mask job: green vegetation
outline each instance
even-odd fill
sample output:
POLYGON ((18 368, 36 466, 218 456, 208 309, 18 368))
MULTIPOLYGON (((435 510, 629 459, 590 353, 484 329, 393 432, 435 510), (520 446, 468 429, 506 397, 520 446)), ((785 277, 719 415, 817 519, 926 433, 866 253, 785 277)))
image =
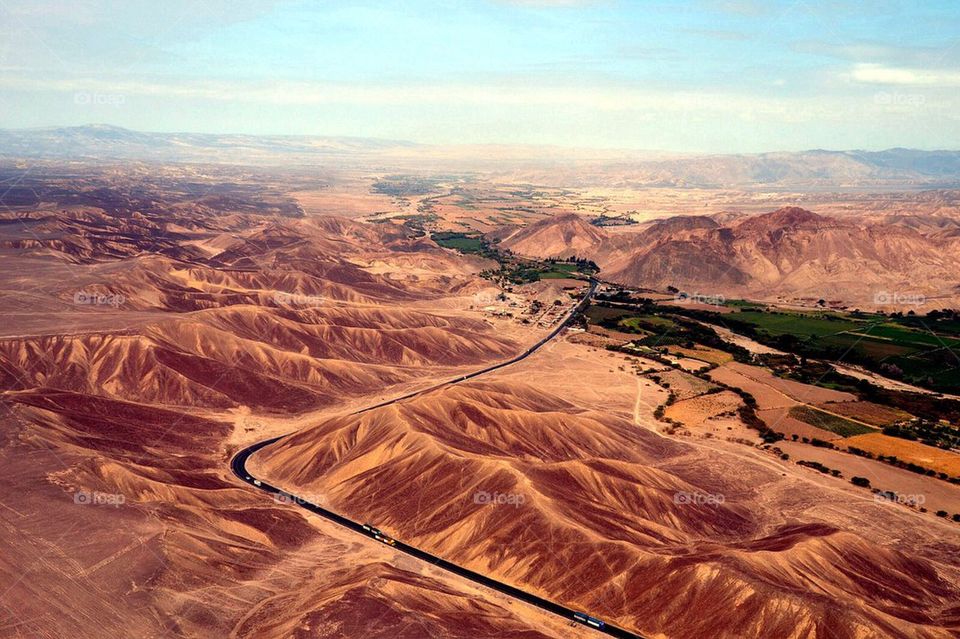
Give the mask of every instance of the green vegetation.
MULTIPOLYGON (((807 358, 803 346, 842 345, 845 349, 878 357, 894 357, 903 352, 917 353, 916 346, 926 343, 906 318, 869 317, 831 313, 769 313, 755 310, 713 317, 718 314, 664 305, 620 291, 605 295, 586 310, 587 322, 638 336, 629 346, 608 346, 609 350, 632 354, 642 352, 643 356, 676 368, 664 355, 671 345, 693 346, 700 344, 730 353, 740 361, 768 366, 779 376, 854 394, 861 400, 901 411, 903 419, 883 429, 884 434, 947 449, 960 448, 960 402, 934 395, 888 389, 839 373, 826 362, 807 358), (756 338, 790 342, 797 354, 756 356, 723 340, 711 329, 691 319, 691 315, 697 319, 708 318, 756 338), (865 333, 876 326, 885 328, 875 339, 853 333, 865 333), (751 319, 740 327, 731 326, 741 316, 751 319), (859 341, 868 343, 860 352, 852 348, 859 341)), ((805 404, 788 410, 791 417, 843 437, 882 432, 877 428, 805 404)), ((890 456, 877 456, 850 446, 842 449, 829 440, 803 437, 803 441, 813 446, 849 452, 957 484, 959 479, 890 456)), ((745 403, 736 411, 743 422, 760 433, 769 445, 784 437, 773 431, 756 415, 756 399, 739 389, 717 384, 739 394, 745 403)), ((839 478, 841 473, 815 462, 799 461, 802 465, 839 478)), ((850 480, 856 485, 870 488, 869 481, 860 476, 850 480)), ((657 411, 658 418, 668 422, 662 405, 657 411)), ((704 374, 688 373, 706 379, 704 374)))
POLYGON ((900 410, 920 418, 919 423, 906 425, 891 430, 888 434, 909 439, 914 438, 929 444, 949 448, 960 436, 960 428, 950 424, 960 425, 960 401, 924 394, 883 388, 862 379, 857 379, 837 372, 830 364, 802 359, 796 366, 774 368, 778 375, 801 382, 852 393, 860 399, 900 410))
POLYGON ((437 179, 398 175, 386 177, 374 183, 371 189, 374 193, 384 194, 399 197, 422 195, 428 194, 436 188, 438 183, 437 179))
POLYGON ((600 302, 591 305, 587 311, 587 317, 591 322, 612 330, 638 334, 639 338, 633 342, 638 346, 654 349, 665 349, 670 346, 678 346, 692 348, 699 344, 729 353, 739 361, 750 361, 750 353, 745 349, 725 341, 711 328, 672 313, 671 308, 661 306, 649 299, 641 299, 632 304, 620 303, 615 307, 606 302, 600 302))
POLYGON ((815 314, 770 312, 749 310, 744 310, 726 317, 733 317, 739 322, 745 322, 770 336, 791 335, 808 337, 830 335, 847 331, 851 331, 862 327, 864 323, 844 320, 840 316, 829 313, 819 313, 815 314))
POLYGON ((749 309, 762 309, 766 308, 766 305, 741 299, 733 299, 724 301, 724 305, 729 307, 749 309))
POLYGON ((481 254, 485 247, 485 241, 477 234, 470 234, 454 232, 437 232, 432 234, 432 239, 439 245, 445 248, 453 249, 464 253, 481 254))
POLYGON ((796 419, 821 429, 836 433, 842 437, 848 437, 868 433, 877 432, 877 430, 842 417, 831 414, 806 405, 794 406, 789 409, 789 415, 796 419))
POLYGON ((934 311, 928 317, 855 313, 743 310, 722 315, 716 312, 687 308, 674 308, 676 313, 726 327, 766 345, 804 357, 836 361, 858 365, 888 377, 942 392, 960 393, 960 334, 956 332, 959 322, 955 311, 934 311))
POLYGON ((616 226, 635 225, 639 223, 630 217, 608 216, 602 214, 599 216, 594 218, 589 222, 595 226, 604 227, 616 226))
POLYGON ((837 477, 842 477, 842 471, 835 469, 831 469, 819 462, 813 461, 802 460, 797 462, 798 465, 808 467, 818 471, 824 474, 828 474, 837 477))
POLYGON ((575 257, 564 259, 553 258, 545 260, 536 260, 518 257, 511 252, 500 248, 478 233, 468 233, 448 231, 438 231, 431 234, 432 239, 439 245, 466 254, 473 254, 496 261, 499 265, 499 269, 483 271, 481 276, 491 279, 500 279, 506 282, 517 284, 535 282, 541 279, 583 279, 597 273, 600 269, 591 261, 575 257))
POLYGON ((638 316, 631 316, 625 319, 620 322, 621 326, 635 332, 651 332, 659 334, 663 339, 668 337, 666 332, 677 328, 677 324, 672 320, 668 318, 654 315, 640 315, 638 316))

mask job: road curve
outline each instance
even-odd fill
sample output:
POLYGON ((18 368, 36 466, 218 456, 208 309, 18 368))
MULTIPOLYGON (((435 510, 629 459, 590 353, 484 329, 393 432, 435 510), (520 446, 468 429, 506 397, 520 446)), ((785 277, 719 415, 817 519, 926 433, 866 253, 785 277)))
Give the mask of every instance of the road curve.
MULTIPOLYGON (((450 562, 427 552, 399 541, 390 539, 393 548, 457 575, 562 617, 610 636, 628 639, 643 639, 640 635, 601 621, 583 612, 569 608, 450 562)), ((251 475, 246 468, 247 459, 257 451, 278 441, 289 435, 284 435, 259 442, 239 451, 231 460, 231 470, 241 480, 274 496, 275 500, 296 505, 367 537, 378 538, 376 533, 363 525, 267 483, 251 475)), ((587 305, 598 284, 597 280, 591 280, 590 288, 583 298, 553 331, 519 355, 508 360, 439 384, 359 410, 353 414, 359 414, 427 393, 442 387, 463 382, 524 360, 558 335, 576 314, 587 305)))

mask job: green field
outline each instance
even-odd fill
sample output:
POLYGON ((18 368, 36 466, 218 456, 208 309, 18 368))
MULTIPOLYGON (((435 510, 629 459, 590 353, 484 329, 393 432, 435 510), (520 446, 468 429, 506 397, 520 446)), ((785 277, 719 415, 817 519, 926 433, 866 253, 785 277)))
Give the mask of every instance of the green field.
POLYGON ((552 263, 546 268, 540 271, 540 277, 543 279, 560 279, 573 277, 579 273, 577 264, 571 263, 552 263))
POLYGON ((833 415, 809 406, 794 406, 789 409, 789 415, 796 419, 821 429, 836 433, 842 437, 848 437, 856 435, 877 432, 877 430, 845 418, 833 415))
POLYGON ((758 303, 740 299, 733 299, 724 301, 724 305, 729 307, 745 309, 761 309, 765 308, 765 305, 758 303))
POLYGON ((622 326, 635 330, 649 330, 658 329, 662 332, 674 329, 676 326, 675 322, 667 318, 653 315, 641 315, 631 317, 620 322, 622 326))
POLYGON ((886 323, 874 326, 867 332, 869 336, 890 340, 898 344, 910 345, 920 347, 952 347, 960 345, 960 339, 945 335, 936 335, 928 331, 910 329, 893 323, 886 323))
POLYGON ((731 315, 731 318, 755 325, 757 329, 763 331, 772 336, 792 334, 801 337, 816 337, 854 330, 866 327, 867 323, 843 319, 835 315, 819 314, 815 315, 796 313, 773 313, 744 310, 731 315))
POLYGON ((606 320, 615 321, 632 315, 631 311, 624 309, 620 309, 595 305, 591 304, 586 311, 586 315, 591 323, 599 324, 606 320))
POLYGON ((467 253, 479 253, 484 249, 484 244, 480 236, 461 233, 451 232, 439 232, 432 235, 432 239, 439 245, 443 247, 456 250, 467 253))
POLYGON ((884 341, 877 339, 872 339, 868 336, 863 334, 845 333, 844 334, 823 336, 817 339, 817 344, 836 349, 836 359, 843 359, 844 353, 855 353, 874 360, 883 360, 889 357, 904 356, 916 352, 916 348, 890 341, 884 341))

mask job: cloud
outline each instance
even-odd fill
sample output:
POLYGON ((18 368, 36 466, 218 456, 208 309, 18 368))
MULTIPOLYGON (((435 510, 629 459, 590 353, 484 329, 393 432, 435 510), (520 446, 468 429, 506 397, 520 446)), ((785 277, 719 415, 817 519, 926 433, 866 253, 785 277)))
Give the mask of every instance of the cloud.
POLYGON ((877 85, 893 85, 939 87, 960 87, 960 70, 938 70, 922 68, 897 67, 871 63, 856 64, 848 75, 854 82, 877 85))
POLYGON ((803 40, 795 42, 790 45, 793 50, 802 53, 825 56, 857 63, 886 64, 894 66, 901 66, 931 68, 941 68, 955 66, 960 59, 960 50, 949 43, 939 47, 933 46, 904 46, 869 40, 862 40, 839 43, 830 42, 823 40, 803 40))
MULTIPOLYGON (((702 121, 715 117, 743 121, 770 119, 785 122, 801 122, 835 120, 844 116, 844 107, 837 102, 818 97, 801 98, 718 91, 667 91, 634 86, 575 84, 536 84, 518 81, 483 84, 429 84, 396 86, 375 84, 335 84, 292 82, 145 81, 141 80, 109 81, 99 78, 38 78, 25 75, 0 77, 0 89, 27 92, 57 92, 68 98, 78 93, 122 97, 128 105, 135 99, 216 102, 263 105, 271 107, 341 105, 382 108, 443 106, 458 109, 507 109, 519 113, 534 109, 544 112, 563 110, 601 114, 624 114, 651 119, 702 121)), ((872 109, 874 103, 862 100, 848 105, 847 110, 872 109)))

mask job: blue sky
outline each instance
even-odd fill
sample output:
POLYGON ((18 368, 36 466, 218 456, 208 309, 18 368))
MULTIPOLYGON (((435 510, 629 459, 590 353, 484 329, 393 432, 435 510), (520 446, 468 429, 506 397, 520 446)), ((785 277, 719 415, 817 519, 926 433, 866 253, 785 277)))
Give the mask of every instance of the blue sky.
POLYGON ((304 2, 173 0, 162 2, 83 0, 0 0, 0 127, 12 128, 104 122, 140 130, 373 136, 440 144, 512 143, 713 152, 746 152, 819 148, 960 148, 960 3, 710 0, 686 3, 603 0, 322 1, 304 2))

